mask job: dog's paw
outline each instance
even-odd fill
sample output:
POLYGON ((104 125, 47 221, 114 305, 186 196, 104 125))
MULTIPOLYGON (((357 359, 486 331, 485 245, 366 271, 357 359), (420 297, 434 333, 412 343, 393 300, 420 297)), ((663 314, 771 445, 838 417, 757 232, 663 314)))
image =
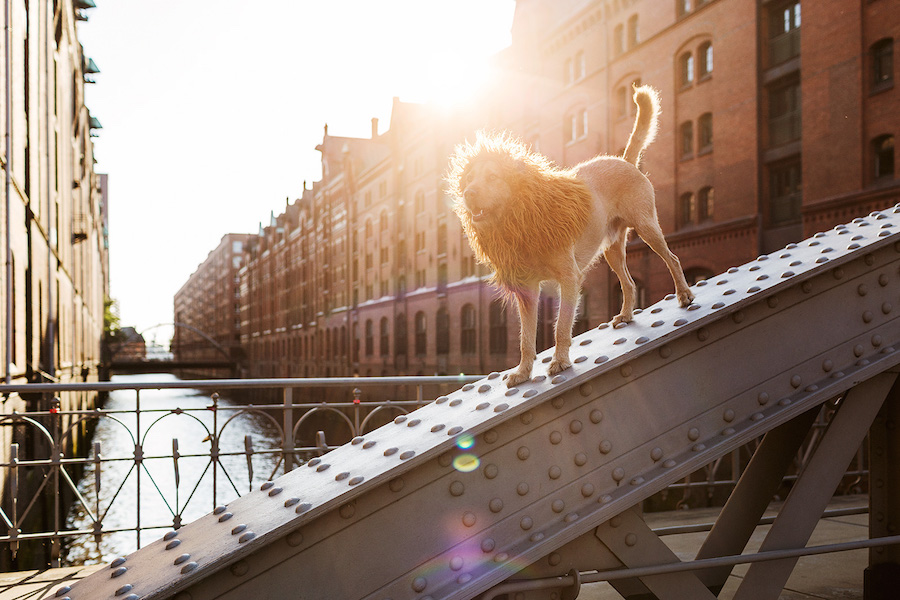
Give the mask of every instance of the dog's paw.
POLYGON ((517 371, 510 373, 504 377, 506 384, 508 388, 512 388, 530 379, 530 373, 521 373, 517 371))
POLYGON ((613 318, 611 322, 613 327, 615 327, 620 324, 625 323, 625 324, 630 323, 633 319, 633 315, 631 314, 620 313, 613 318))
POLYGON ((572 364, 568 359, 561 360, 554 358, 551 362, 548 368, 548 374, 552 376, 557 374, 567 369, 571 368, 572 364))
POLYGON ((678 293, 677 296, 679 303, 679 307, 686 307, 693 303, 694 297, 693 293, 689 289, 678 293))

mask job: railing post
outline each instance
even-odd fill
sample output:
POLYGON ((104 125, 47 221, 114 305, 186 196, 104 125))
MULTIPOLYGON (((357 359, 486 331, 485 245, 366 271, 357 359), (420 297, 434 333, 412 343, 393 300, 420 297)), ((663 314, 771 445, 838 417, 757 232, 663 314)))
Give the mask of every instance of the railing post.
POLYGON ((293 388, 286 386, 283 390, 283 431, 282 450, 284 461, 284 473, 290 472, 293 468, 294 443, 293 436, 293 405, 292 396, 293 388))
POLYGON ((211 439, 210 458, 213 468, 213 508, 217 507, 217 484, 218 458, 218 433, 217 422, 219 393, 215 392, 211 396, 213 403, 211 408, 213 412, 213 431, 211 439))
POLYGON ((354 388, 352 392, 353 393, 354 415, 354 436, 358 436, 361 435, 360 426, 360 413, 361 395, 362 393, 360 388, 354 388))
POLYGON ((11 470, 10 492, 12 503, 12 512, 11 524, 9 528, 10 543, 10 548, 13 560, 16 558, 18 549, 18 535, 20 531, 18 527, 18 484, 19 478, 18 474, 19 450, 19 444, 14 442, 11 446, 10 458, 11 470))
POLYGON ((61 424, 59 414, 61 403, 60 397, 54 397, 51 402, 50 414, 51 418, 51 431, 53 436, 52 445, 52 460, 53 506, 54 536, 51 541, 51 568, 59 568, 61 551, 60 536, 60 491, 59 484, 61 461, 63 454, 61 443, 61 424))
POLYGON ((140 534, 141 530, 141 472, 143 456, 140 420, 140 389, 135 389, 135 408, 136 430, 135 438, 136 440, 134 454, 136 481, 136 545, 139 550, 141 546, 140 534))
POLYGON ((102 514, 100 510, 100 502, 101 480, 102 482, 101 471, 102 460, 101 453, 101 442, 97 441, 93 442, 94 464, 94 487, 95 493, 97 521, 93 524, 94 536, 95 542, 99 545, 102 539, 102 514))

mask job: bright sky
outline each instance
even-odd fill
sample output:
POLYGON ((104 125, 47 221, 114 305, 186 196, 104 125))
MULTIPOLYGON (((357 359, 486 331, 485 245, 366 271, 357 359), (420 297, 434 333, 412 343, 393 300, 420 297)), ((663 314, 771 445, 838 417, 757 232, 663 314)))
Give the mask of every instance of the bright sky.
POLYGON ((321 179, 320 154, 315 150, 327 122, 331 135, 369 137, 372 117, 380 118, 380 132, 387 130, 393 96, 405 101, 451 100, 471 88, 488 56, 509 45, 515 0, 155 0, 96 0, 97 8, 86 11, 90 21, 78 23, 79 40, 101 71, 86 91, 86 105, 104 126, 95 140, 96 171, 109 174, 111 295, 119 304, 122 325, 145 331, 147 340, 168 344, 171 328, 149 329, 155 325, 173 321, 173 296, 227 232, 252 232, 301 194, 303 182, 321 179))

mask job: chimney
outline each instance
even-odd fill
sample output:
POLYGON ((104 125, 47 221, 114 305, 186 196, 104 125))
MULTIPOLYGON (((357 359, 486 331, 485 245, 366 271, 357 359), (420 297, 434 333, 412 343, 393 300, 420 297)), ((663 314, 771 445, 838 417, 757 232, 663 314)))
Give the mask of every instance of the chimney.
POLYGON ((372 118, 371 121, 371 136, 373 140, 377 138, 378 136, 378 118, 372 118))

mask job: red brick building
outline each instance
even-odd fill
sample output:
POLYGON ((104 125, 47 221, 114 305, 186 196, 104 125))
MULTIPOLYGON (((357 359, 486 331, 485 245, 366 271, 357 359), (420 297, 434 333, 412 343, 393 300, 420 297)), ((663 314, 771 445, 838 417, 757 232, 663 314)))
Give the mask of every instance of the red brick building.
MULTIPOLYGON (((363 139, 324 135, 321 145, 323 177, 247 243, 246 261, 240 271, 240 337, 252 376, 306 376, 480 373, 513 367, 518 359, 518 325, 514 310, 505 310, 482 280, 486 272, 475 263, 441 182, 452 147, 481 128, 508 129, 561 165, 570 166, 600 153, 621 153, 633 123, 632 82, 656 86, 662 97, 661 130, 641 164, 655 185, 661 226, 692 282, 853 218, 900 202, 894 141, 900 127, 893 46, 900 33, 900 5, 884 0, 850 3, 834 0, 701 0, 586 2, 582 0, 518 0, 511 47, 496 57, 500 73, 476 111, 454 114, 395 101, 389 131, 363 139)), ((619 310, 619 284, 609 269, 600 264, 587 278, 578 329, 608 321, 619 310)), ((674 290, 664 263, 637 238, 630 243, 628 261, 644 306, 674 290)), ((552 343, 553 299, 543 301, 538 345, 552 343)))

